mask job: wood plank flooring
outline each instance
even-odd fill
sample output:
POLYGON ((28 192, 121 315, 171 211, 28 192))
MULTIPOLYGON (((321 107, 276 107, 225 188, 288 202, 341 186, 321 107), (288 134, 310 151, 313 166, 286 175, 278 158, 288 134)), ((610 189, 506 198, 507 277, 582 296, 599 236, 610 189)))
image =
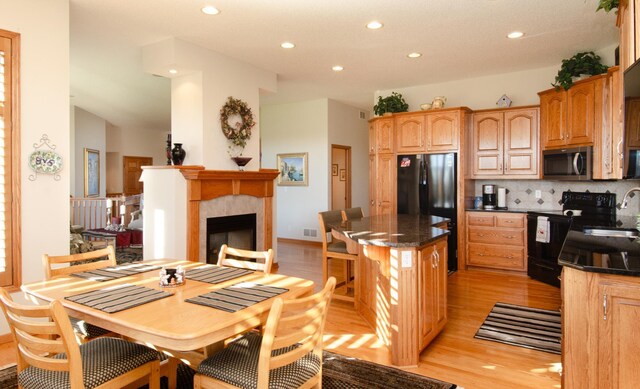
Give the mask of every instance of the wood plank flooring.
MULTIPOLYGON (((559 309, 561 301, 559 289, 532 280, 525 275, 471 270, 455 273, 449 277, 448 292, 448 312, 449 320, 443 332, 422 352, 419 365, 405 370, 456 384, 467 389, 484 388, 560 388, 560 356, 553 354, 472 338, 496 302, 502 302, 546 309, 559 309)), ((331 306, 325 330, 325 348, 337 353, 389 365, 390 361, 387 348, 378 342, 374 332, 354 311, 352 304, 334 300, 331 306)), ((321 283, 321 249, 314 247, 288 242, 278 244, 279 273, 297 276, 314 280, 319 287, 321 283)), ((335 269, 337 277, 342 273, 339 267, 335 269)))
MULTIPOLYGON (((559 289, 531 280, 526 276, 484 271, 466 271, 456 273, 449 277, 448 291, 449 303, 449 321, 444 330, 427 349, 422 352, 419 365, 405 370, 456 384, 466 389, 535 388, 560 388, 560 356, 553 354, 472 338, 495 303, 503 302, 547 309, 558 309, 560 305, 560 293, 559 289)), ((373 330, 354 312, 352 304, 334 300, 331 306, 325 330, 325 348, 334 352, 383 364, 390 364, 388 349, 378 341, 373 330)), ((320 246, 290 242, 279 242, 277 251, 278 273, 312 279, 320 290, 321 283, 321 250, 320 246)), ((15 361, 15 352, 9 344, 0 345, 0 366, 15 361)), ((330 269, 338 276, 344 272, 338 263, 330 269)))

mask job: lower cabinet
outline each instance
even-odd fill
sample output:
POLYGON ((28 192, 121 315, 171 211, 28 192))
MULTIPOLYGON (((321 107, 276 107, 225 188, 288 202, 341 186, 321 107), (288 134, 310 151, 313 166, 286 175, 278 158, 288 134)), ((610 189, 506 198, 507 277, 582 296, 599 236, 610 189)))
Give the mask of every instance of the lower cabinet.
POLYGON ((519 213, 467 211, 466 215, 467 231, 467 253, 466 262, 468 266, 517 271, 526 271, 527 266, 526 257, 526 215, 519 213))
POLYGON ((419 298, 420 312, 422 313, 419 318, 420 334, 420 349, 424 348, 444 327, 447 321, 447 280, 448 274, 447 243, 446 239, 441 239, 434 244, 423 248, 419 252, 419 285, 418 290, 421 291, 419 298))
POLYGON ((562 291, 563 303, 562 312, 563 388, 636 388, 640 382, 640 353, 640 336, 638 336, 638 326, 640 322, 640 277, 626 276, 587 272, 576 269, 564 267, 562 277, 562 291))

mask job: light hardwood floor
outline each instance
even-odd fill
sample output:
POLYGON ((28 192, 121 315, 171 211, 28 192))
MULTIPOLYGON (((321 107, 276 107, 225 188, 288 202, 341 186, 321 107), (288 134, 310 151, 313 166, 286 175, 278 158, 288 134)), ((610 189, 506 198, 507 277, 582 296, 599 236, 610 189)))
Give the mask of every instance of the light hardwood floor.
MULTIPOLYGON (((443 332, 422 352, 419 365, 405 370, 456 384, 467 389, 486 388, 560 388, 560 358, 561 356, 472 338, 495 303, 503 302, 547 309, 558 309, 560 305, 560 293, 559 289, 531 280, 527 276, 481 271, 466 271, 456 273, 449 277, 448 291, 449 305, 449 321, 443 332)), ((334 300, 331 306, 325 331, 325 348, 334 352, 383 364, 389 364, 388 349, 378 341, 373 330, 354 312, 352 304, 334 300)), ((320 290, 321 280, 321 246, 288 242, 279 242, 277 251, 278 273, 292 275, 314 280, 320 290)), ((9 344, 0 345, 0 367, 15 360, 15 353, 9 344)), ((331 269, 337 275, 344 274, 337 265, 331 269)))

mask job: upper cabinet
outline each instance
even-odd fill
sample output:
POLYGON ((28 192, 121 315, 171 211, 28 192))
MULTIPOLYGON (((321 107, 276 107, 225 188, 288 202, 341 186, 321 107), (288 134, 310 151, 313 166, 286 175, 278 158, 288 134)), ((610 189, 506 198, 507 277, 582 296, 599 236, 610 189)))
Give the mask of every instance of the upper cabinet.
POLYGON ((434 152, 446 152, 457 151, 459 146, 460 126, 460 110, 431 110, 398 115, 395 120, 396 132, 396 151, 400 154, 414 154, 434 152))
POLYGON ((596 126, 596 120, 602 121, 602 96, 606 80, 606 75, 600 75, 575 83, 568 91, 552 89, 539 93, 540 101, 541 137, 543 150, 573 146, 592 146, 594 142, 594 133, 596 126))
POLYGON ((393 117, 384 117, 382 118, 376 119, 370 122, 369 132, 370 136, 370 154, 383 153, 394 153, 394 121, 393 117))
POLYGON ((538 158, 539 150, 539 109, 535 107, 513 109, 502 109, 477 112, 473 114, 473 126, 469 143, 471 150, 471 171, 470 178, 539 178, 538 158))
POLYGON ((624 0, 620 2, 618 14, 617 24, 620 30, 620 66, 622 71, 626 70, 633 63, 640 58, 640 0, 624 0))

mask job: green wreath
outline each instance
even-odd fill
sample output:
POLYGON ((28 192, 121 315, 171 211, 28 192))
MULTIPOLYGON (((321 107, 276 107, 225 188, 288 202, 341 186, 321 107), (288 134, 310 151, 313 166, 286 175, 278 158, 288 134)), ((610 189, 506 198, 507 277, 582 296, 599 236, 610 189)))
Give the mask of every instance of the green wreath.
POLYGON ((230 140, 236 146, 243 148, 245 147, 248 140, 251 136, 251 131, 255 123, 252 112, 246 103, 241 100, 229 96, 227 101, 220 111, 220 116, 222 131, 226 138, 230 140), (228 121, 230 116, 234 116, 235 115, 240 116, 242 122, 237 122, 233 125, 230 125, 228 121))

